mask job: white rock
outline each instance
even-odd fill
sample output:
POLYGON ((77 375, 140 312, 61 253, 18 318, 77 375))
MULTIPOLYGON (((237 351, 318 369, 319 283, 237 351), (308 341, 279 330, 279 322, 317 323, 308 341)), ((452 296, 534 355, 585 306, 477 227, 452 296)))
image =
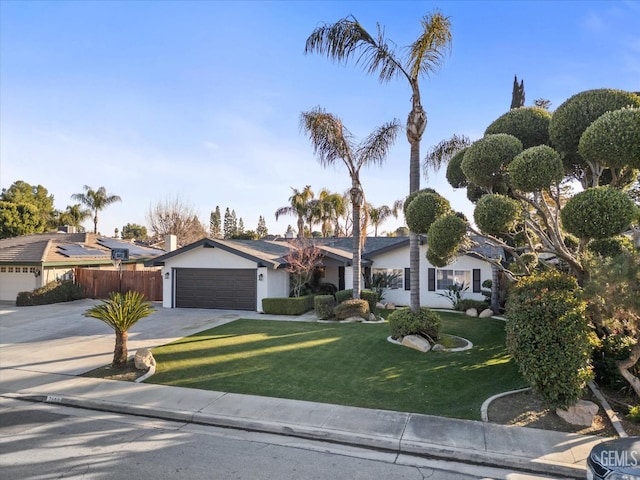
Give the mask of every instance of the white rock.
POLYGON ((579 400, 577 404, 572 406, 565 410, 560 409, 556 409, 556 413, 564 420, 569 423, 574 425, 591 426, 594 419, 599 409, 598 405, 592 402, 583 400, 579 400))
POLYGON ((440 344, 436 344, 432 347, 432 351, 436 352, 437 351, 444 351, 445 349, 446 348, 442 345, 440 344))
POLYGON ((474 317, 476 317, 478 316, 478 312, 477 309, 473 308, 471 308, 466 310, 466 315, 474 317))
POLYGON ((378 320, 378 318, 374 315, 376 314, 370 313, 369 316, 368 321, 374 322, 378 320))
POLYGON ((494 312, 490 309, 484 309, 479 315, 480 318, 489 318, 493 316, 494 314, 494 312))
POLYGON ((387 303, 385 306, 386 309, 392 310, 396 309, 396 305, 393 303, 387 303))
POLYGON ((134 361, 136 369, 141 370, 148 370, 152 366, 156 365, 155 359, 149 349, 144 348, 136 351, 135 358, 134 356, 134 361))
POLYGON ((386 306, 382 303, 379 302, 376 304, 376 308, 379 309, 384 309, 385 307, 386 306))
POLYGON ((363 321, 363 318, 355 316, 352 316, 340 321, 342 322, 339 323, 359 323, 363 321))
POLYGON ((402 344, 406 346, 417 350, 423 352, 427 352, 431 349, 429 342, 421 336, 415 335, 409 335, 402 338, 402 344))

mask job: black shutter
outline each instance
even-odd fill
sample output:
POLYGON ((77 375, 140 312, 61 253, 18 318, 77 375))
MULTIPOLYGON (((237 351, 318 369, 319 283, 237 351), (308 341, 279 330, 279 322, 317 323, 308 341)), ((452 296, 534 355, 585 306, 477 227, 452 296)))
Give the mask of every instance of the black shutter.
POLYGON ((428 291, 435 291, 436 289, 436 269, 434 268, 429 268, 428 271, 428 291))
POLYGON ((338 290, 345 290, 345 267, 341 266, 339 267, 338 268, 338 275, 339 279, 338 280, 339 285, 338 286, 338 290))
POLYGON ((480 293, 481 291, 481 270, 479 269, 473 269, 473 292, 476 293, 480 293))
POLYGON ((404 290, 411 290, 410 273, 410 268, 405 268, 404 271, 404 290))

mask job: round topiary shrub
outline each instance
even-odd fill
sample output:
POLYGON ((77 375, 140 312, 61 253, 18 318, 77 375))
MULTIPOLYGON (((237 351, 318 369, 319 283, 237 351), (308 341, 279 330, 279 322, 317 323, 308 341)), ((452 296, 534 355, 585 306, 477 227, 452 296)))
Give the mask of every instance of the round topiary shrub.
POLYGON ((575 195, 569 200, 561 211, 562 224, 567 231, 583 239, 601 239, 615 236, 625 231, 631 223, 635 214, 635 204, 627 193, 607 187, 590 188, 575 195))
POLYGON ((462 171, 461 165, 465 154, 466 148, 464 148, 454 155, 448 163, 446 173, 446 177, 450 185, 454 188, 462 188, 467 187, 468 183, 467 179, 462 171))
POLYGON ((509 180, 514 188, 523 192, 533 192, 549 188, 553 184, 562 180, 565 174, 560 154, 550 147, 541 144, 540 146, 529 148, 518 154, 508 166, 509 176, 509 180))
POLYGON ((412 232, 425 234, 436 219, 450 212, 451 208, 449 201, 437 193, 424 192, 415 196, 407 206, 405 210, 405 218, 408 226, 412 232))
POLYGON ((557 271, 549 271, 520 279, 511 290, 506 306, 506 317, 507 345, 523 376, 535 391, 553 408, 566 408, 576 403, 580 397, 587 381, 591 379, 590 357, 592 348, 588 323, 585 317, 586 303, 579 298, 579 290, 575 278, 557 271))
POLYGON ((369 308, 369 304, 366 300, 360 299, 350 299, 352 300, 347 300, 341 303, 334 308, 335 317, 339 320, 343 320, 352 317, 359 317, 367 321, 370 312, 369 308))
POLYGON ((437 313, 427 308, 422 307, 418 313, 414 313, 408 308, 395 310, 387 319, 389 324, 392 338, 399 339, 408 335, 423 335, 435 341, 439 338, 439 330, 441 326, 441 319, 437 313))
POLYGON ((548 111, 535 107, 523 107, 512 109, 504 114, 493 122, 485 131, 485 135, 502 133, 511 135, 519 139, 522 143, 525 149, 532 147, 549 143, 549 135, 548 131, 551 115, 548 111))
POLYGON ((462 171, 469 182, 485 188, 493 188, 501 179, 507 164, 511 162, 522 150, 522 142, 512 135, 504 134, 496 134, 492 135, 488 135, 478 140, 466 149, 461 165, 462 171))
POLYGON ((516 223, 520 209, 519 204, 514 200, 503 195, 495 194, 489 194, 480 198, 474 210, 474 219, 476 224, 482 232, 491 235, 497 235, 511 231, 516 223))
POLYGON ((588 250, 603 257, 614 257, 621 254, 625 251, 633 251, 634 246, 632 241, 629 237, 623 236, 617 236, 619 237, 614 237, 596 240, 592 240, 587 246, 588 250))
POLYGON ((316 295, 314 298, 314 308, 317 318, 321 320, 331 319, 334 315, 335 298, 331 295, 316 295))
POLYGON ((427 235, 427 243, 429 251, 432 251, 433 256, 429 260, 439 260, 438 264, 431 263, 438 267, 443 267, 452 261, 456 256, 458 250, 466 238, 468 223, 462 218, 455 214, 449 214, 436 219, 433 223, 427 235))

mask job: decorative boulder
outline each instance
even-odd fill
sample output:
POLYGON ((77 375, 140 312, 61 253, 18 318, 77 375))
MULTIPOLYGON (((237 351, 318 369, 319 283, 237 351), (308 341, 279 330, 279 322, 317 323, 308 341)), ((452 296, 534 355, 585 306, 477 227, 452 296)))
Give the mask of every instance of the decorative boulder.
POLYGON ((435 344, 432 348, 432 351, 436 352, 441 351, 445 351, 445 347, 443 345, 439 344, 435 344))
POLYGON ((494 314, 494 312, 490 309, 484 309, 479 315, 480 318, 489 318, 493 316, 494 314))
POLYGON ((429 342, 424 338, 420 336, 416 335, 408 335, 402 338, 402 344, 406 346, 417 350, 423 352, 428 352, 431 348, 429 342))
POLYGON ((371 313, 369 315, 368 321, 373 322, 379 321, 375 314, 371 313))
POLYGON ((136 369, 141 370, 148 370, 151 366, 155 366, 156 364, 155 360, 150 350, 144 348, 136 351, 135 358, 134 356, 134 361, 136 369))
POLYGON ((394 310, 396 309, 396 305, 393 303, 387 303, 385 306, 386 309, 390 310, 394 310))
POLYGON ((385 307, 386 306, 382 303, 379 302, 376 304, 376 308, 379 309, 384 309, 385 307))
POLYGON ((476 317, 478 316, 478 312, 477 309, 473 308, 470 308, 466 310, 466 315, 469 316, 476 317))
POLYGON ((556 409, 556 413, 564 420, 568 423, 575 425, 587 426, 591 426, 594 419, 599 409, 598 405, 592 402, 583 400, 579 400, 577 404, 572 406, 565 410, 561 409, 556 409))
POLYGON ((363 322, 364 319, 361 317, 356 316, 352 316, 340 321, 340 323, 358 323, 363 322))

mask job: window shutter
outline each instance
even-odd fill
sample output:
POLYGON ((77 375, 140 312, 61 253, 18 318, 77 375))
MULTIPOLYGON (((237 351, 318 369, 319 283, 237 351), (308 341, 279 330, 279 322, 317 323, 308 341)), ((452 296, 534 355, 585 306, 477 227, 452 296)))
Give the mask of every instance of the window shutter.
POLYGON ((410 268, 405 268, 404 271, 404 290, 411 290, 410 275, 410 268))
POLYGON ((436 272, 435 268, 429 268, 428 271, 428 291, 435 291, 436 289, 436 272))
POLYGON ((473 269, 473 292, 476 293, 480 293, 481 291, 481 270, 479 269, 473 269))

